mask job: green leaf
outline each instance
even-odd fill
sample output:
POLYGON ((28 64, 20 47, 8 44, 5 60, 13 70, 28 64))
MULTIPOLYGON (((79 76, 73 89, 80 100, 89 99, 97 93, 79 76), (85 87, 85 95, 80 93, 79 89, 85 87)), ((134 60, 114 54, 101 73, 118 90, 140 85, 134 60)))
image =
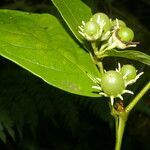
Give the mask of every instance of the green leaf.
POLYGON ((2 126, 0 122, 0 140, 2 140, 5 144, 6 142, 6 135, 3 129, 2 130, 2 126))
POLYGON ((8 133, 15 142, 15 132, 12 127, 13 127, 12 124, 6 123, 4 123, 4 127, 5 127, 8 133))
POLYGON ((8 10, 0 10, 0 55, 12 61, 36 75, 41 78, 48 83, 54 86, 69 92, 81 95, 96 97, 99 95, 94 93, 92 88, 93 82, 86 74, 90 74, 97 77, 99 73, 96 67, 92 62, 89 54, 82 49, 80 47, 67 33, 63 28, 59 22, 54 16, 47 14, 34 14, 16 11, 8 10))
POLYGON ((82 21, 86 21, 85 22, 89 20, 92 15, 91 10, 91 9, 80 0, 52 0, 52 1, 60 13, 75 36, 79 41, 81 43, 83 43, 83 39, 84 40, 82 36, 78 33, 78 25, 79 27, 82 23, 82 21))
POLYGON ((1 131, 0 135, 0 139, 1 137, 3 141, 4 141, 6 137, 5 136, 5 132, 3 131, 7 130, 8 134, 12 137, 13 140, 15 140, 15 134, 12 128, 13 128, 13 124, 14 126, 13 122, 8 113, 9 112, 2 109, 0 111, 0 133, 1 131))
POLYGON ((117 57, 121 57, 130 59, 138 61, 147 65, 150 65, 150 55, 148 55, 139 51, 131 50, 126 50, 118 51, 114 49, 113 49, 109 51, 108 51, 104 54, 107 54, 103 57, 108 57, 112 56, 117 57))

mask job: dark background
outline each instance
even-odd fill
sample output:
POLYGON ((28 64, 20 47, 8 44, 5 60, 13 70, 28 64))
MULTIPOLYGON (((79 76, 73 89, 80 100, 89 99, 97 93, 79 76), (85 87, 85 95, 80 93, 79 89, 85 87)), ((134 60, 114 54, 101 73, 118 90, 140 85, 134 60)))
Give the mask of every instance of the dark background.
MULTIPOLYGON (((1 57, 0 58, 0 140, 0 150, 101 150, 113 150, 115 143, 114 119, 109 115, 109 108, 106 100, 102 99, 82 97, 65 92, 50 86, 45 83, 40 79, 7 60, 1 57)), ((140 41, 141 44, 136 48, 150 55, 150 45, 149 47, 150 39, 150 27, 149 23, 150 19, 150 0, 131 0, 133 1, 125 0, 84 0, 84 2, 92 8, 93 13, 100 11, 107 13, 111 18, 119 18, 125 21, 129 27, 133 29, 135 33, 135 41, 140 41)), ((122 150, 150 150, 150 145, 149 141, 150 137, 150 98, 149 93, 147 93, 131 114, 128 121, 123 143, 122 150)), ((0 0, 0 9, 12 9, 40 13, 50 13, 57 16, 59 18, 60 17, 50 0, 0 0)), ((106 58, 104 65, 107 69, 114 68, 117 61, 134 64, 138 69, 145 72, 141 79, 131 88, 137 93, 144 86, 150 77, 150 68, 142 64, 124 59, 116 59, 111 66, 106 58)), ((127 97, 125 97, 127 103, 131 100, 127 97)))

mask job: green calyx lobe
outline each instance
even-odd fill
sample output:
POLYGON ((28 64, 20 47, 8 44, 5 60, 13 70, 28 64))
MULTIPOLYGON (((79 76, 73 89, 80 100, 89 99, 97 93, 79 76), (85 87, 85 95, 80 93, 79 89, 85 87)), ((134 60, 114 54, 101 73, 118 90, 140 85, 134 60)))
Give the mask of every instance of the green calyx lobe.
POLYGON ((107 72, 102 76, 101 83, 101 85, 103 92, 107 94, 109 96, 113 96, 114 98, 121 94, 122 94, 123 90, 124 92, 125 86, 124 81, 122 75, 118 72, 112 70, 107 72))

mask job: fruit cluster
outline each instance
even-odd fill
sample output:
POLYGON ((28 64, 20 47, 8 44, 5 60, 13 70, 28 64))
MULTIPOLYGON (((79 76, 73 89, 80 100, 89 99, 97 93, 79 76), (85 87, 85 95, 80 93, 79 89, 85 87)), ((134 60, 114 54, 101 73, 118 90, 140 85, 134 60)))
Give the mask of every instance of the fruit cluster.
POLYGON ((100 79, 96 78, 96 80, 92 78, 93 82, 97 85, 92 86, 92 88, 96 89, 100 95, 102 95, 106 97, 110 97, 112 106, 114 102, 114 98, 121 98, 119 99, 123 100, 122 94, 126 93, 133 94, 135 94, 132 91, 128 90, 126 90, 126 87, 131 84, 135 83, 138 78, 144 73, 142 72, 138 74, 137 75, 137 71, 134 66, 127 64, 129 65, 123 65, 122 68, 120 64, 118 64, 118 69, 114 70, 111 70, 104 73, 100 79))
POLYGON ((83 20, 81 26, 79 26, 79 33, 87 40, 93 43, 94 42, 96 42, 98 45, 101 44, 100 46, 99 53, 95 54, 96 56, 101 57, 99 56, 107 50, 110 50, 114 48, 124 49, 128 47, 135 47, 137 43, 138 42, 132 42, 132 41, 134 38, 134 31, 133 33, 132 29, 128 28, 125 23, 121 20, 117 19, 113 20, 109 18, 106 14, 102 13, 96 13, 91 17, 89 21, 85 23, 83 20))
MULTIPOLYGON (((114 48, 124 49, 128 47, 135 47, 137 43, 138 42, 132 42, 134 38, 134 32, 129 28, 127 26, 122 20, 117 19, 113 20, 109 18, 106 14, 102 13, 96 13, 91 17, 89 21, 85 23, 83 20, 81 26, 79 26, 79 33, 87 40, 92 43, 91 44, 93 49, 92 56, 91 54, 93 62, 98 65, 99 61, 101 61, 106 52, 113 49, 114 48)), ((118 68, 119 69, 107 71, 108 72, 104 71, 103 72, 103 67, 99 69, 101 70, 101 78, 96 78, 91 75, 89 75, 89 76, 95 84, 95 85, 91 87, 96 90, 99 94, 104 96, 106 97, 110 97, 111 101, 112 106, 114 102, 114 98, 119 98, 123 100, 122 94, 127 93, 133 94, 133 92, 128 90, 126 90, 127 86, 134 83, 143 73, 144 72, 142 72, 137 75, 137 71, 134 66, 130 65, 123 65, 123 68, 119 63, 118 68)))

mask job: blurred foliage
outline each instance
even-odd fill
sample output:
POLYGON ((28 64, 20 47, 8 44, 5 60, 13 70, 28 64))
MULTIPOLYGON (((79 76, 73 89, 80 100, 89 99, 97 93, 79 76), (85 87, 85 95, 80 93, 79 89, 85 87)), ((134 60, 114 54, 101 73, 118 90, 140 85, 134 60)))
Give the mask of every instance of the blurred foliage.
MULTIPOLYGON (((109 150, 114 146, 114 127, 113 120, 109 113, 109 108, 106 101, 107 100, 95 98, 94 99, 70 94, 57 89, 48 85, 33 75, 12 63, 4 58, 0 58, 0 79, 0 140, 1 138, 0 149, 7 150, 47 150, 51 149, 56 150, 96 150, 100 149, 109 150)), ((148 21, 150 18, 150 0, 131 0, 133 1, 123 0, 119 1, 115 0, 82 0, 92 8, 93 12, 102 11, 114 18, 119 18, 125 20, 130 27, 134 29, 136 36, 136 40, 142 42, 138 47, 139 50, 149 53, 150 27, 148 21)), ((143 101, 140 102, 129 118, 124 139, 123 150, 132 150, 137 149, 148 150, 150 147, 149 143, 150 129, 150 96, 148 92, 143 98, 143 101)), ((15 9, 31 12, 44 13, 51 13, 59 17, 58 13, 52 4, 49 0, 0 0, 0 8, 15 9)), ((133 64, 145 72, 142 78, 138 81, 134 87, 131 87, 136 94, 142 88, 150 77, 150 68, 139 63, 132 61, 133 64)), ((107 63, 109 59, 105 59, 105 67, 109 69, 116 67, 118 60, 124 63, 132 63, 125 59, 118 59, 110 65, 107 63)), ((129 97, 126 97, 126 102, 129 102, 129 97)))

